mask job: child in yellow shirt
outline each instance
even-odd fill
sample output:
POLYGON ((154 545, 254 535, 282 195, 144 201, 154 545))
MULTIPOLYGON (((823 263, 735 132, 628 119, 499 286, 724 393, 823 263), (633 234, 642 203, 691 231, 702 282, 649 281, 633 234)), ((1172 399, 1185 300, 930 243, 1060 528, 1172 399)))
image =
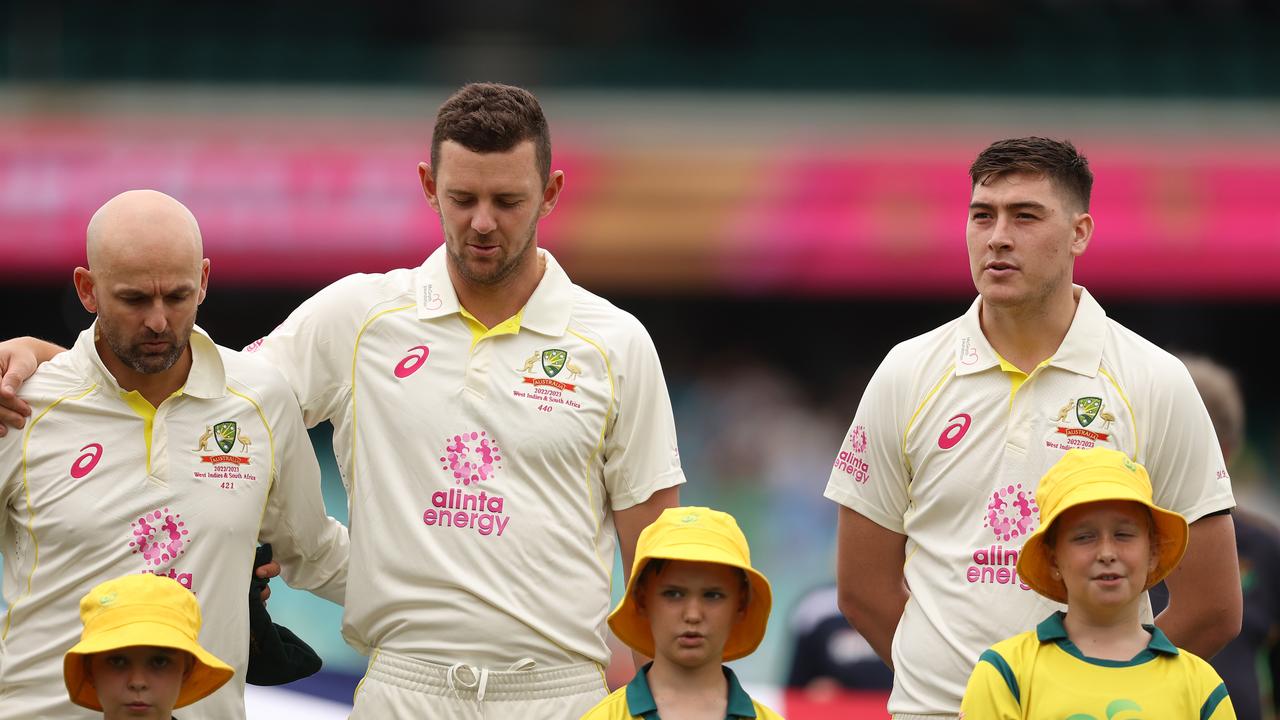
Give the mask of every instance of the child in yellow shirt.
POLYGON ((82 639, 64 655, 64 678, 72 703, 103 712, 104 720, 142 719, 151 720, 172 720, 172 709, 188 705, 214 692, 234 675, 233 669, 202 648, 197 641, 202 618, 195 595, 171 578, 145 573, 117 578, 97 585, 81 599, 82 639))
POLYGON ((638 671, 633 682, 614 692, 585 714, 581 720, 660 720, 661 716, 686 718, 782 720, 781 716, 748 696, 732 671, 721 663, 745 656, 756 649, 764 637, 771 604, 771 588, 765 576, 751 567, 748 544, 732 515, 700 507, 669 508, 640 534, 630 579, 624 596, 607 621, 617 637, 630 647, 654 660, 638 671))
POLYGON ((1021 549, 1016 569, 1023 582, 1045 597, 1067 605, 1067 611, 1054 613, 1034 630, 1000 642, 983 653, 969 679, 960 716, 972 720, 1010 720, 1060 718, 1109 720, 1129 717, 1233 720, 1236 716, 1223 681, 1206 661, 1174 646, 1158 627, 1140 622, 1142 593, 1168 575, 1179 563, 1187 547, 1188 525, 1181 515, 1155 506, 1147 470, 1117 450, 1070 450, 1041 480, 1036 495, 1041 523, 1021 549))

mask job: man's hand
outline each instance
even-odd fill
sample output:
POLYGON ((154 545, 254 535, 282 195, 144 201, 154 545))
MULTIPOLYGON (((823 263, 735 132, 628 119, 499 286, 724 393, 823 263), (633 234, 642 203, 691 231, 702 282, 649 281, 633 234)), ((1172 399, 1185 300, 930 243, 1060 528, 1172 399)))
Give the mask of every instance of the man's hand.
POLYGON ((63 350, 60 346, 30 337, 22 337, 0 342, 0 437, 6 435, 9 427, 21 429, 32 412, 30 405, 17 396, 24 382, 34 374, 38 365, 50 359, 63 350))
MULTIPOLYGON (((281 574, 281 567, 278 562, 271 560, 255 568, 255 577, 266 581, 281 574)), ((264 583, 261 595, 261 600, 265 604, 271 593, 269 584, 264 583)))
POLYGON ((0 342, 0 437, 6 435, 9 426, 21 430, 25 425, 25 420, 31 413, 30 405, 17 396, 18 391, 25 380, 34 374, 37 364, 37 357, 15 340, 0 342))

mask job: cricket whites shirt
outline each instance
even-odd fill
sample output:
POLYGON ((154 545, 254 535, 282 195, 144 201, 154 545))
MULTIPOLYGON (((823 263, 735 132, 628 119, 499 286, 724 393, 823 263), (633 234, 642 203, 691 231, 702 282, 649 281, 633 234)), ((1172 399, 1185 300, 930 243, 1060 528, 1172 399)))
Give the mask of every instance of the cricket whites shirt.
MULTIPOLYGON (((997 641, 1028 630, 1058 606, 1024 586, 1015 573, 1018 551, 1039 520, 1034 495, 1040 477, 1070 448, 1104 447, 1121 450, 1149 469, 1157 505, 1180 512, 1190 521, 1234 506, 1229 478, 1209 417, 1186 369, 1177 359, 1110 319, 1085 289, 1076 285, 1077 309, 1070 328, 1056 354, 1027 376, 1000 358, 984 337, 979 324, 980 297, 963 317, 894 347, 872 377, 837 457, 824 495, 907 539, 904 575, 911 592, 892 644, 896 681, 887 707, 896 716, 957 714, 966 681, 979 655, 997 641)), ((1150 609, 1144 598, 1145 621, 1150 621, 1150 609)))
POLYGON ((544 276, 520 314, 486 330, 460 306, 447 272, 443 246, 417 268, 344 278, 307 301, 268 337, 249 347, 267 355, 289 377, 309 425, 328 419, 334 425, 334 449, 349 497, 353 554, 342 630, 349 643, 366 654, 382 649, 421 660, 502 668, 521 658, 532 658, 540 668, 609 659, 604 636, 616 539, 612 513, 646 501, 653 492, 683 482, 669 397, 653 343, 637 319, 573 284, 550 254, 539 250, 544 276))
POLYGON ((234 679, 209 697, 181 711, 181 717, 196 720, 244 718, 243 690, 248 654, 248 593, 257 541, 270 542, 286 582, 341 604, 345 589, 348 540, 345 528, 324 513, 318 464, 289 385, 265 361, 218 347, 197 327, 191 335, 192 366, 185 386, 154 408, 136 392, 124 392, 103 365, 94 344, 96 324, 81 334, 73 348, 42 365, 21 391, 34 413, 24 429, 0 439, 0 544, 4 557, 3 593, 7 608, 0 631, 0 719, 100 718, 102 714, 71 704, 63 680, 63 654, 80 638, 79 599, 96 584, 125 574, 148 572, 173 578, 196 595, 202 611, 201 645, 237 670, 234 679))

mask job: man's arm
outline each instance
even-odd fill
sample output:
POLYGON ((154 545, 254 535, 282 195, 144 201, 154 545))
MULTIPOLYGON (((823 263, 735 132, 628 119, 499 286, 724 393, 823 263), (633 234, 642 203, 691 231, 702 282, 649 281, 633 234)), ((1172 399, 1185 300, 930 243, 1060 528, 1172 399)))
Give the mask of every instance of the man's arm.
POLYGON ((864 636, 878 656, 892 669, 892 641, 908 598, 904 574, 906 536, 885 528, 842 504, 839 508, 837 546, 837 570, 838 604, 841 612, 853 627, 864 636))
POLYGON ((327 514, 321 486, 321 474, 317 459, 293 395, 283 378, 277 376, 263 399, 273 418, 272 439, 276 456, 275 478, 259 532, 259 541, 272 544, 274 557, 286 582, 292 587, 305 590, 338 604, 344 603, 349 552, 349 536, 347 528, 327 514))
POLYGON ((1205 659, 1211 658, 1240 632, 1242 620, 1242 595, 1233 521, 1230 515, 1222 514, 1202 518, 1190 524, 1189 546, 1181 563, 1165 580, 1169 593, 1169 605, 1156 619, 1156 623, 1175 645, 1205 659))
POLYGON ((22 337, 0 342, 0 437, 5 436, 8 427, 21 428, 25 425, 25 418, 31 415, 31 407, 17 395, 24 381, 34 374, 38 365, 51 359, 65 349, 57 345, 31 337, 22 337))
MULTIPOLYGON (((623 568, 623 587, 629 582, 633 564, 638 537, 641 531, 655 520, 665 509, 679 506, 679 485, 656 490, 646 501, 626 509, 614 511, 614 521, 618 536, 623 568)), ((638 669, 648 662, 649 658, 633 651, 635 666, 638 669)))

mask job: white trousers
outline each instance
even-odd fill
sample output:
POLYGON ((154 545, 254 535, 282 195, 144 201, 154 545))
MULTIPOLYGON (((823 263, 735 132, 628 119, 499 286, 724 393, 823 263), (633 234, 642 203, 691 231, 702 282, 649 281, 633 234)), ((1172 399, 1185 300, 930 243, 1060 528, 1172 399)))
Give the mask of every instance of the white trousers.
POLYGON ((498 669, 480 668, 460 663, 449 666, 419 660, 379 650, 371 658, 367 673, 357 688, 350 720, 416 720, 420 718, 451 720, 577 720, 608 694, 603 671, 598 664, 591 662, 545 669, 535 667, 532 660, 515 663, 511 667, 498 669))

